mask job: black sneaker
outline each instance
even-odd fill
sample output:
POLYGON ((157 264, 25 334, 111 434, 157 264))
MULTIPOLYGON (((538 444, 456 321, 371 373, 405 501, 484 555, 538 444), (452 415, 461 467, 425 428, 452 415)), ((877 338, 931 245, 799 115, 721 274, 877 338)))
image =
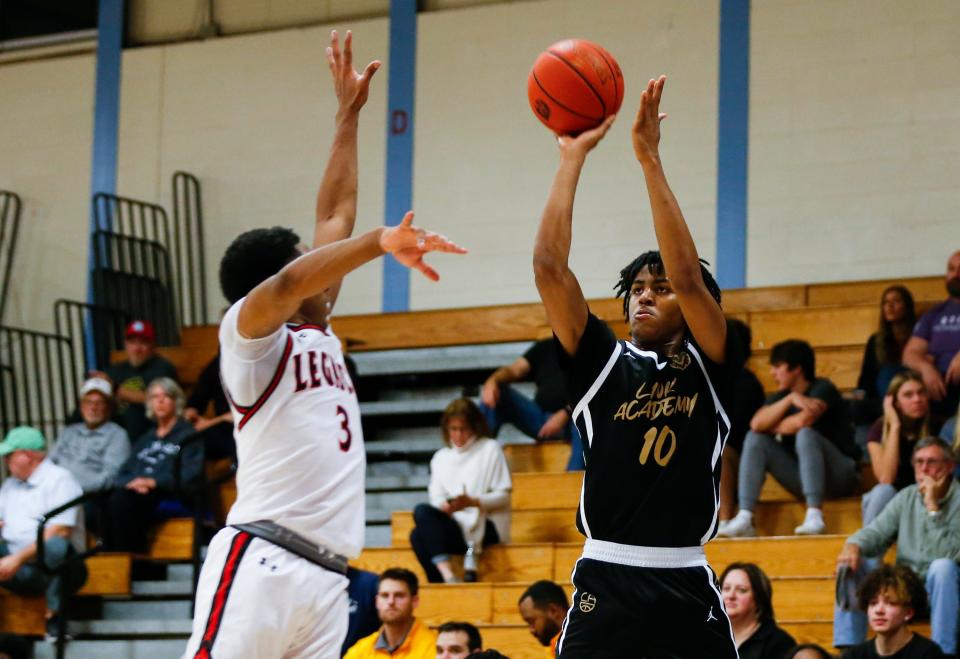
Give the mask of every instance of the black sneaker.
MULTIPOLYGON (((45 625, 45 639, 47 642, 54 643, 57 641, 60 623, 60 616, 56 613, 55 615, 47 619, 45 625)), ((69 641, 73 640, 65 626, 63 638, 64 641, 69 641)))

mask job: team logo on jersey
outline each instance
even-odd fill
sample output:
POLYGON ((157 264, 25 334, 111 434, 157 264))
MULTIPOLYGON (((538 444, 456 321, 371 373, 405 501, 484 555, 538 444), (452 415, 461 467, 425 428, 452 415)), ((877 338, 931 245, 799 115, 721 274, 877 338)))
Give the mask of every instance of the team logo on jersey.
POLYGON ((585 591, 580 597, 579 606, 580 610, 585 613, 589 613, 594 610, 597 600, 595 596, 585 591))
POLYGON ((685 351, 677 354, 672 357, 670 363, 671 367, 681 371, 686 369, 690 364, 692 360, 690 354, 685 351))

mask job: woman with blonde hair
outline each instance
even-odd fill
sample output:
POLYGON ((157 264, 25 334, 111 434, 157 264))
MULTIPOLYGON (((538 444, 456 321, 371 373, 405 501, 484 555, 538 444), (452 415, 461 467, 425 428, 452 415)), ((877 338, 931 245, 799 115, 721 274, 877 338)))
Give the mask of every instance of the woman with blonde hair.
POLYGON ((508 540, 510 495, 512 483, 508 466, 500 444, 487 436, 487 425, 483 414, 472 400, 461 398, 449 403, 440 421, 445 447, 436 452, 430 464, 429 504, 419 504, 414 511, 415 526, 410 535, 411 545, 430 582, 454 582, 459 580, 451 568, 450 555, 465 554, 469 548, 479 551, 482 546, 508 540))
POLYGON ((863 496, 863 524, 867 524, 876 517, 899 490, 916 482, 911 462, 911 456, 915 442, 931 433, 931 424, 929 398, 922 377, 914 371, 908 370, 897 374, 891 379, 883 403, 884 415, 872 425, 868 436, 867 445, 871 466, 878 484, 863 496))

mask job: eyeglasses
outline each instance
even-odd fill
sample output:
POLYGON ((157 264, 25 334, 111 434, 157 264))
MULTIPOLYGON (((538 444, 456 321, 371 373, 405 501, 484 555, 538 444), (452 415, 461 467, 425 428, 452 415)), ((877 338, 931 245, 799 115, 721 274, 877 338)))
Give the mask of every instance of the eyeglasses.
POLYGON ((942 458, 936 458, 920 459, 914 458, 911 462, 913 466, 925 467, 929 465, 934 467, 946 462, 946 460, 942 458))

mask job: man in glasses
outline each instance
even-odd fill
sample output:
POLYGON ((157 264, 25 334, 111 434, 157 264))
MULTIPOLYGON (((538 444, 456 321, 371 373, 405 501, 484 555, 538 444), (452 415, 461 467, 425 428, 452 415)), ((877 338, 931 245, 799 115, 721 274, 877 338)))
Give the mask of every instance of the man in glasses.
POLYGON ((917 442, 912 458, 916 483, 901 490, 875 519, 848 539, 838 558, 838 599, 834 620, 834 645, 841 648, 865 641, 867 620, 864 612, 860 611, 850 593, 866 577, 865 558, 882 557, 889 547, 896 541, 896 564, 909 567, 924 579, 930 606, 931 636, 946 655, 955 655, 957 650, 958 616, 960 612, 960 574, 957 563, 960 553, 960 494, 953 475, 955 463, 951 447, 940 438, 928 437, 917 442))

